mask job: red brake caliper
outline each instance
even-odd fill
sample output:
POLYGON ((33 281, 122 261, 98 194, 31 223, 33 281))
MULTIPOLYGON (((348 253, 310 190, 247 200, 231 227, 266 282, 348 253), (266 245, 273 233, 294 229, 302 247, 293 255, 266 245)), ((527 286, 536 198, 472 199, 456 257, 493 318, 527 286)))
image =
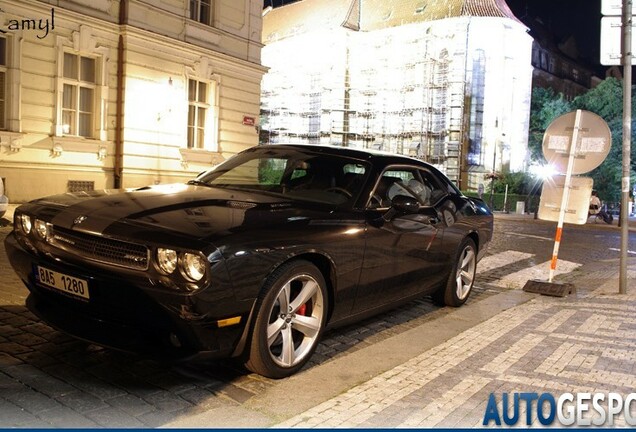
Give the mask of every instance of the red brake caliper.
POLYGON ((306 302, 305 304, 301 305, 298 309, 296 313, 298 314, 296 315, 301 315, 305 316, 306 314, 307 306, 306 302))

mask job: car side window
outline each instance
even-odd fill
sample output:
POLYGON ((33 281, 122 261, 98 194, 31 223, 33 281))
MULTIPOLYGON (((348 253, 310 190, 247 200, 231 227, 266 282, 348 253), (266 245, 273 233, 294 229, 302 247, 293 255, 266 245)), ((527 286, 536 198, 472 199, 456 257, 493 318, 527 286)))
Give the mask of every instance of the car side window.
POLYGON ((390 169, 385 171, 379 179, 377 183, 369 204, 369 208, 385 208, 391 206, 393 198, 399 195, 411 197, 420 200, 414 191, 410 189, 409 184, 413 184, 414 181, 417 181, 417 169, 411 168, 404 168, 402 169, 390 169))
POLYGON ((426 170, 419 170, 420 180, 424 188, 424 191, 420 197, 423 201, 423 205, 433 205, 437 203, 441 198, 447 195, 447 191, 443 184, 439 182, 437 178, 430 172, 426 170))
POLYGON ((394 197, 400 195, 414 198, 419 202, 421 206, 431 206, 435 204, 448 193, 442 183, 436 178, 434 174, 427 170, 413 167, 406 167, 404 168, 390 168, 384 172, 378 181, 369 203, 369 208, 386 208, 391 206, 394 197))

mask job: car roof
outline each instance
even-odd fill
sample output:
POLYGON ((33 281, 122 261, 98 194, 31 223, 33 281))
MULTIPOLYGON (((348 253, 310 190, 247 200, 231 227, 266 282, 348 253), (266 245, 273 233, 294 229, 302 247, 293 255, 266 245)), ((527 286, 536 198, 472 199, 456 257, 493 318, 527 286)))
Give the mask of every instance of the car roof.
POLYGON ((345 156, 360 159, 372 160, 370 159, 381 160, 386 164, 405 163, 415 163, 431 167, 431 165, 421 160, 408 156, 396 154, 378 150, 367 149, 363 149, 326 145, 298 144, 266 144, 258 147, 278 148, 282 149, 289 148, 296 148, 302 151, 308 151, 318 153, 323 153, 332 155, 345 156))

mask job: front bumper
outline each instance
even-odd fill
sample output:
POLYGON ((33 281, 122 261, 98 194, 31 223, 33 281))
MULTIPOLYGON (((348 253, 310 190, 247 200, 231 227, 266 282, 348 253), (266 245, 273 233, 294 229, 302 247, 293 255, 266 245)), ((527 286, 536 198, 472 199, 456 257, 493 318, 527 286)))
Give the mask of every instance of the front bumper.
POLYGON ((26 249, 17 241, 14 232, 5 238, 5 246, 11 265, 30 291, 26 306, 42 320, 53 327, 75 337, 100 345, 120 350, 176 359, 188 359, 193 357, 220 358, 236 354, 253 301, 240 302, 231 297, 217 298, 209 287, 194 295, 169 292, 167 288, 157 288, 140 271, 135 277, 96 267, 90 263, 72 262, 26 249), (89 299, 85 300, 59 292, 40 283, 35 276, 35 266, 41 266, 51 270, 88 281, 89 299), (219 321, 227 318, 241 316, 239 324, 221 327, 219 321))

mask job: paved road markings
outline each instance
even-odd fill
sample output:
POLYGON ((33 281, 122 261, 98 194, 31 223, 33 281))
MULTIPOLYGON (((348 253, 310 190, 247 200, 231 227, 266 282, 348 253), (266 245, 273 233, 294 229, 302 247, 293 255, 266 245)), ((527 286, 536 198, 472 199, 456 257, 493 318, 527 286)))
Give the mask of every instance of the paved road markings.
POLYGON ((518 237, 523 237, 536 239, 548 241, 552 241, 555 239, 548 237, 540 236, 528 234, 509 232, 505 232, 502 234, 506 235, 518 237))
POLYGON ((484 257, 479 263, 477 268, 478 272, 482 273, 520 261, 527 259, 533 256, 533 254, 510 250, 508 251, 502 252, 484 257))
POLYGON ((483 366, 482 370, 500 375, 504 373, 519 360, 520 360, 533 349, 541 344, 545 341, 546 336, 530 333, 525 335, 489 363, 483 366))
POLYGON ((468 376, 441 396, 441 400, 447 401, 442 405, 437 401, 428 404, 420 410, 408 416, 398 427, 401 428, 409 428, 435 425, 444 420, 447 416, 463 406, 468 400, 479 392, 492 381, 490 377, 468 376))
MULTIPOLYGON (((539 280, 547 280, 551 260, 532 267, 527 268, 517 272, 509 274, 491 283, 500 287, 512 289, 521 289, 528 280, 538 279, 539 280)), ((554 275, 569 273, 580 267, 581 264, 564 260, 559 260, 557 267, 555 270, 554 275)))
MULTIPOLYGON (((609 250, 613 251, 617 251, 619 252, 622 250, 618 248, 609 248, 609 250)), ((634 251, 628 250, 627 253, 630 254, 636 255, 636 251, 634 251)))
POLYGON ((549 318, 540 325, 538 326, 536 330, 539 331, 551 333, 555 331, 559 327, 570 319, 570 318, 578 312, 574 309, 565 309, 560 311, 556 314, 549 318))

